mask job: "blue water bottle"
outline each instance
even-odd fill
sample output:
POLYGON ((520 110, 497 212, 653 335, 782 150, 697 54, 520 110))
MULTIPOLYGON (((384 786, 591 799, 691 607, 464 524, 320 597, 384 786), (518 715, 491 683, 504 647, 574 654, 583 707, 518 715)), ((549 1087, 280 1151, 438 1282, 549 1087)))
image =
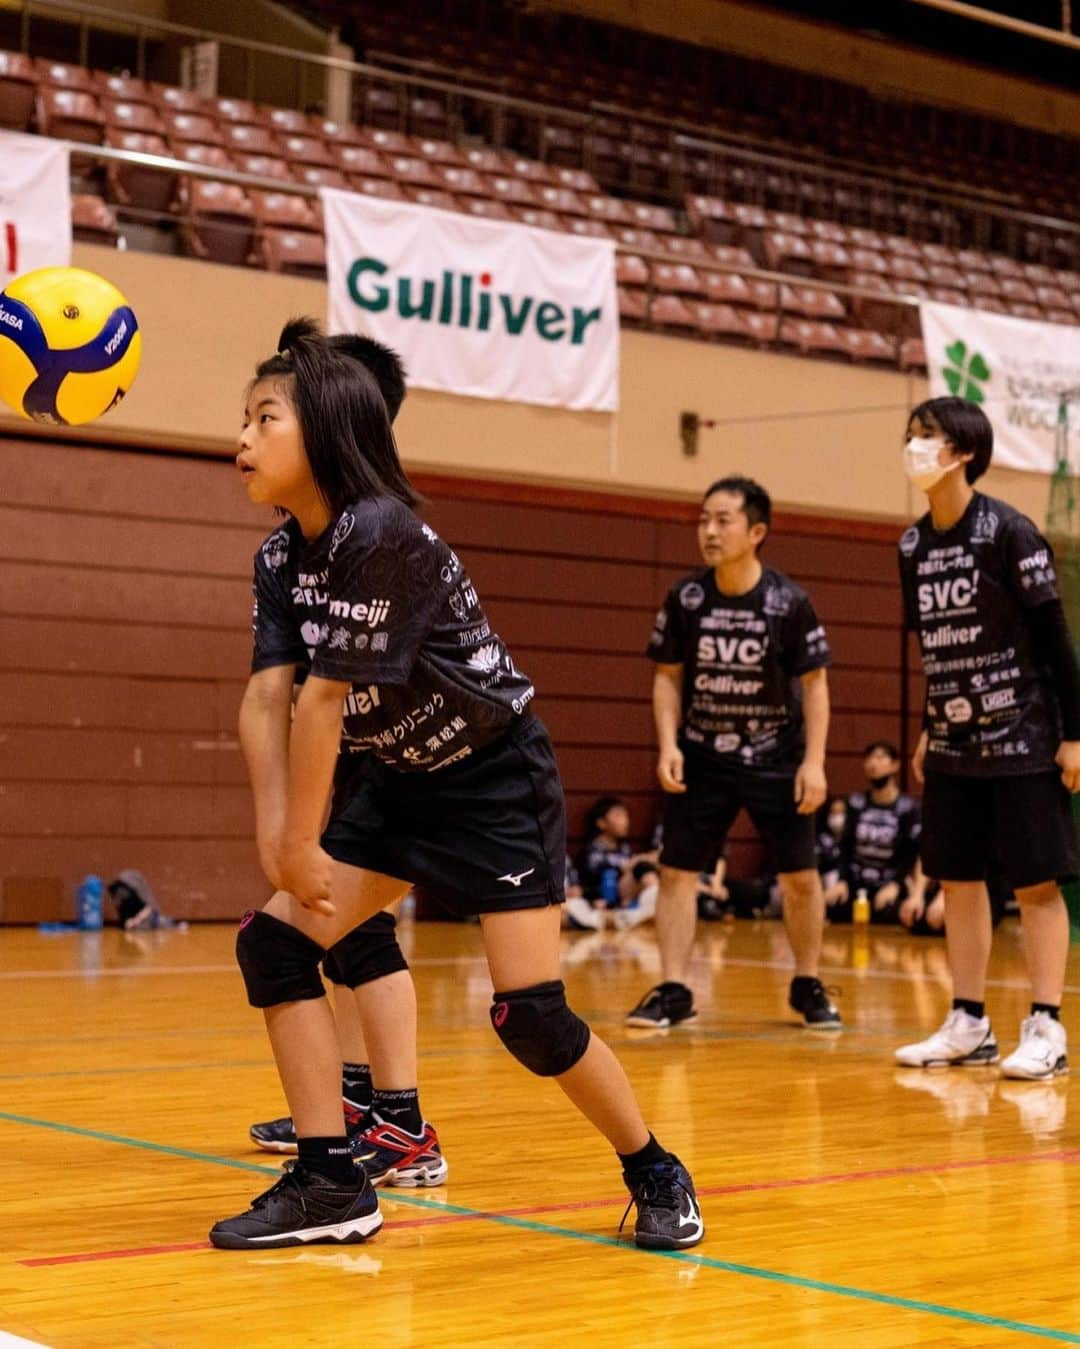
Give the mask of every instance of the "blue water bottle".
POLYGON ((617 867, 609 866, 602 871, 600 879, 600 897, 610 906, 616 906, 619 901, 619 889, 620 871, 617 867))
POLYGON ((104 882, 99 876, 92 874, 84 877, 77 890, 77 925, 81 930, 98 931, 103 928, 104 890, 104 882))

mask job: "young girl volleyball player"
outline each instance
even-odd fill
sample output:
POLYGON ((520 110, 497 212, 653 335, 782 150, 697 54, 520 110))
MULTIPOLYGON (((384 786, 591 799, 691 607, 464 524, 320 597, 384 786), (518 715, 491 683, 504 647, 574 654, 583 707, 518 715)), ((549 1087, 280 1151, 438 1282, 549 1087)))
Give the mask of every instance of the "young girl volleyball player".
POLYGON ((614 1146, 636 1209, 635 1239, 640 1246, 670 1250, 695 1245, 705 1232, 689 1172, 647 1131, 625 1073, 609 1048, 570 1010, 559 974, 559 933, 565 859, 564 799, 547 732, 530 710, 534 689, 490 626, 461 561, 413 512, 415 497, 402 468, 377 384, 304 321, 286 326, 276 355, 261 364, 248 394, 238 462, 251 500, 282 508, 289 519, 256 553, 256 639, 266 665, 303 663, 308 671, 290 731, 285 820, 275 854, 263 861, 278 888, 264 909, 244 915, 236 946, 251 1005, 262 1008, 295 1127, 299 1161, 243 1214, 216 1224, 209 1235, 217 1247, 248 1248, 362 1240, 382 1226, 377 1197, 362 1169, 354 1166, 344 1133, 337 1041, 317 966, 328 948, 416 882, 429 882, 464 896, 462 911, 478 914, 495 993, 490 1013, 495 1033, 528 1070, 552 1078, 614 1146), (330 821, 320 829, 332 789, 330 821))

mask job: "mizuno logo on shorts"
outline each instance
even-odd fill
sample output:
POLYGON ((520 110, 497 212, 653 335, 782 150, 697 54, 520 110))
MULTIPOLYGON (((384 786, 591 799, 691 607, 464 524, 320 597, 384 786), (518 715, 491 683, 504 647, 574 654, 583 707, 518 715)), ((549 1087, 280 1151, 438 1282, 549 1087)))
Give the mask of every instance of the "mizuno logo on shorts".
POLYGON ((507 874, 497 878, 499 881, 508 883, 512 885, 516 888, 520 887, 522 880, 531 875, 535 872, 535 867, 528 870, 517 874, 507 874))

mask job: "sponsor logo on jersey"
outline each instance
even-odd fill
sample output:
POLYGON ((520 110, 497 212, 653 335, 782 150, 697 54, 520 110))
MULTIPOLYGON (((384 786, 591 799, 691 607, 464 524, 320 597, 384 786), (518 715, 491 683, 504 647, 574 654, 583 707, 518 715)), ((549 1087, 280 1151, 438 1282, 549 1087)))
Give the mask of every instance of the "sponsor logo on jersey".
POLYGON ((719 664, 728 666, 735 665, 745 668, 760 668, 768 645, 768 638, 762 639, 750 637, 728 637, 703 635, 698 638, 697 661, 701 664, 719 664))
POLYGON ((343 600, 331 600, 329 604, 329 616, 348 619, 354 622, 364 623, 371 628, 377 627, 387 619, 391 608, 391 601, 383 599, 373 599, 367 602, 351 604, 343 600))
POLYGON ((351 689, 344 701, 344 707, 346 715, 367 715, 381 704, 379 686, 372 684, 363 689, 355 687, 351 689))
POLYGON ((916 550, 918 546, 920 537, 918 527, 912 524, 904 533, 901 537, 899 544, 900 551, 905 556, 910 557, 916 550))
POLYGON ((679 592, 679 601, 683 608, 692 612, 700 608, 705 601, 705 593, 703 587, 697 582, 689 582, 682 587, 679 592))
POLYGON ((351 512, 345 511, 339 519, 333 534, 328 555, 329 561, 333 560, 340 545, 349 534, 355 523, 355 517, 351 512))
POLYGON ((984 711, 995 711, 1016 706, 1016 690, 1010 687, 992 691, 983 695, 981 699, 981 706, 984 711))
POLYGON ((728 753, 733 753, 738 749, 741 742, 740 736, 736 734, 720 734, 715 737, 713 744, 714 751, 721 754, 728 753))
POLYGON ((973 713, 972 704, 965 697, 956 697, 949 700, 945 705, 945 714, 948 721, 954 724, 961 724, 971 720, 973 713))
POLYGON ((470 668, 486 673, 494 671, 501 664, 501 654, 498 644, 493 642, 479 647, 469 655, 467 663, 470 668))
POLYGON ((960 576, 942 580, 922 583, 917 588, 918 605, 920 614, 925 615, 968 609, 973 605, 978 589, 980 574, 976 569, 970 577, 960 576))
POLYGON ((921 639, 923 648, 930 650, 945 646, 957 645, 969 645, 975 642, 983 631, 983 626, 979 624, 965 627, 955 627, 950 624, 946 624, 934 631, 923 633, 921 639))

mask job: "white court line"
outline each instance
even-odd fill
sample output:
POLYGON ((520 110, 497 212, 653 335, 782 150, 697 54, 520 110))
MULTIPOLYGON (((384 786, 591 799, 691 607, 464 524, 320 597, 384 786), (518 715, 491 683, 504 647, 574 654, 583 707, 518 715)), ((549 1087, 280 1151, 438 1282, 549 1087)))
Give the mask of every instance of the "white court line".
POLYGON ((36 1349, 49 1349, 40 1342, 34 1342, 8 1333, 0 1330, 0 1349, 36 1349))
MULTIPOLYGON (((109 977, 151 977, 161 975, 184 975, 218 973, 234 973, 238 967, 233 963, 217 965, 201 965, 154 968, 92 969, 0 971, 0 980, 41 979, 79 979, 109 977)), ((821 974, 852 976, 858 980, 873 979, 911 983, 941 983, 937 978, 929 975, 867 968, 858 970, 849 966, 821 966, 821 974)), ((722 973, 727 968, 756 968, 790 973, 794 966, 787 962, 725 957, 719 966, 706 965, 710 974, 722 973)), ((485 962, 484 955, 414 959, 409 962, 411 967, 457 967, 485 962)), ((1026 979, 991 979, 986 980, 987 987, 1026 990, 1030 986, 1026 979)), ((1073 994, 1080 993, 1080 986, 1065 985, 1063 992, 1073 994)))

